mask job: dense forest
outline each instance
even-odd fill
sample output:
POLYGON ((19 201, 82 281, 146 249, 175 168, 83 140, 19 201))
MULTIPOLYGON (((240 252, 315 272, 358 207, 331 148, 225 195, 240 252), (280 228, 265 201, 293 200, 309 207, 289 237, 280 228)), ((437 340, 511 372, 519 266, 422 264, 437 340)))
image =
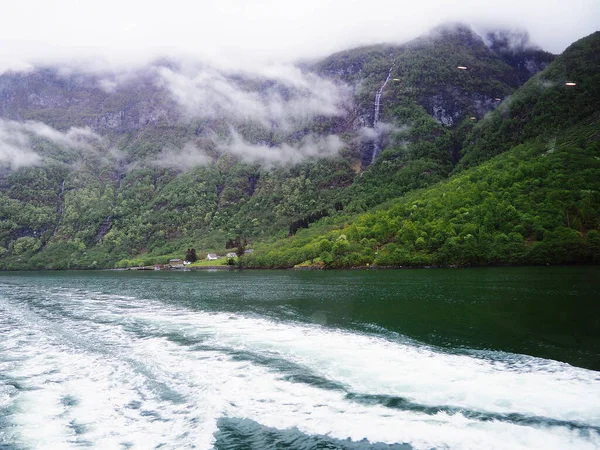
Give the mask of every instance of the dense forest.
POLYGON ((373 211, 357 216, 339 216, 285 240, 266 245, 245 260, 245 264, 252 267, 289 267, 295 265, 331 267, 396 266, 599 263, 600 259, 600 110, 599 70, 600 32, 573 44, 545 70, 533 77, 504 104, 470 129, 451 177, 426 189, 414 190, 373 211))
POLYGON ((195 248, 200 259, 212 252, 225 254, 234 242, 241 257, 235 262, 244 267, 371 267, 591 263, 600 262, 600 32, 579 40, 557 57, 531 47, 510 48, 505 34, 497 33, 481 38, 465 26, 436 28, 432 33, 401 46, 381 45, 349 50, 296 69, 292 76, 202 71, 189 77, 174 62, 160 62, 122 80, 87 74, 62 75, 49 67, 29 74, 11 73, 0 75, 0 269, 81 269, 145 266, 185 257, 187 249, 195 248), (241 247, 255 250, 244 255, 241 247))

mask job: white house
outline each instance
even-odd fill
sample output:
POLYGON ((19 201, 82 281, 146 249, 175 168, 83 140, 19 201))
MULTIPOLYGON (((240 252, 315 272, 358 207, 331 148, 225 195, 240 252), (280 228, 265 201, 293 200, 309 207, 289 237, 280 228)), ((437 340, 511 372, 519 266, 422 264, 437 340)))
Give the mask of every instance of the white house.
POLYGON ((207 260, 210 261, 216 260, 219 259, 219 256, 213 253, 209 253, 207 256, 207 260))

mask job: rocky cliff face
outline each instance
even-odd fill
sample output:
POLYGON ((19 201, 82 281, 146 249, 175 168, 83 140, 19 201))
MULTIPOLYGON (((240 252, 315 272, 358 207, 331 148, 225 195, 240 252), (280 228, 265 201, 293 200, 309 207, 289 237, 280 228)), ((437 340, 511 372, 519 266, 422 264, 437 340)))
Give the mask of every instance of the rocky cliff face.
POLYGON ((28 73, 7 73, 0 76, 0 116, 6 119, 21 121, 28 120, 40 121, 60 130, 75 127, 87 126, 99 133, 133 131, 144 127, 153 122, 174 123, 178 118, 174 102, 152 73, 152 68, 148 68, 137 73, 128 81, 113 87, 106 86, 107 80, 100 75, 84 73, 65 73, 57 68, 47 68, 28 73))

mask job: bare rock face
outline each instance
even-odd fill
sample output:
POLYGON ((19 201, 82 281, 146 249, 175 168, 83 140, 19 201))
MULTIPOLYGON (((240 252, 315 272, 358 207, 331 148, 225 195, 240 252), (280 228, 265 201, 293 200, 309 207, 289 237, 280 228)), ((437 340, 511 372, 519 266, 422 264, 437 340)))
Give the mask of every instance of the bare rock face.
POLYGON ((465 94, 451 88, 442 93, 436 94, 424 99, 423 103, 426 110, 437 122, 446 127, 451 127, 457 124, 468 115, 473 115, 479 118, 483 117, 498 106, 499 102, 494 98, 484 94, 474 93, 465 94))
POLYGON ((7 73, 0 76, 0 117, 12 120, 29 120, 40 121, 59 130, 63 130, 73 126, 87 126, 97 133, 134 131, 148 126, 148 124, 161 122, 174 123, 178 118, 174 103, 160 84, 154 80, 152 74, 141 73, 110 91, 102 90, 102 75, 64 74, 58 69, 41 69, 28 73, 7 73))
POLYGON ((125 114, 122 110, 115 113, 107 113, 103 115, 98 117, 95 122, 93 128, 96 129, 101 129, 105 128, 114 129, 120 129, 123 125, 123 121, 125 114))
POLYGON ((453 126, 456 120, 458 120, 461 114, 461 110, 454 105, 453 105, 441 95, 434 95, 431 99, 431 108, 430 113, 437 122, 447 127, 453 126))

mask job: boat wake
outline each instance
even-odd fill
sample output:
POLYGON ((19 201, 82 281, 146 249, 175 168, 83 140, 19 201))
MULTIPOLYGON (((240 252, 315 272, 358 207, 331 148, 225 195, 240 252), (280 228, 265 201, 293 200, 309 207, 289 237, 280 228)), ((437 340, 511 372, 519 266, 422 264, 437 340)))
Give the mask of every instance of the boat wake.
POLYGON ((180 448, 363 448, 552 449, 600 447, 600 378, 597 372, 550 360, 496 352, 453 353, 375 333, 367 334, 248 315, 193 310, 156 301, 75 289, 42 290, 24 286, 0 284, 0 448, 180 448))

